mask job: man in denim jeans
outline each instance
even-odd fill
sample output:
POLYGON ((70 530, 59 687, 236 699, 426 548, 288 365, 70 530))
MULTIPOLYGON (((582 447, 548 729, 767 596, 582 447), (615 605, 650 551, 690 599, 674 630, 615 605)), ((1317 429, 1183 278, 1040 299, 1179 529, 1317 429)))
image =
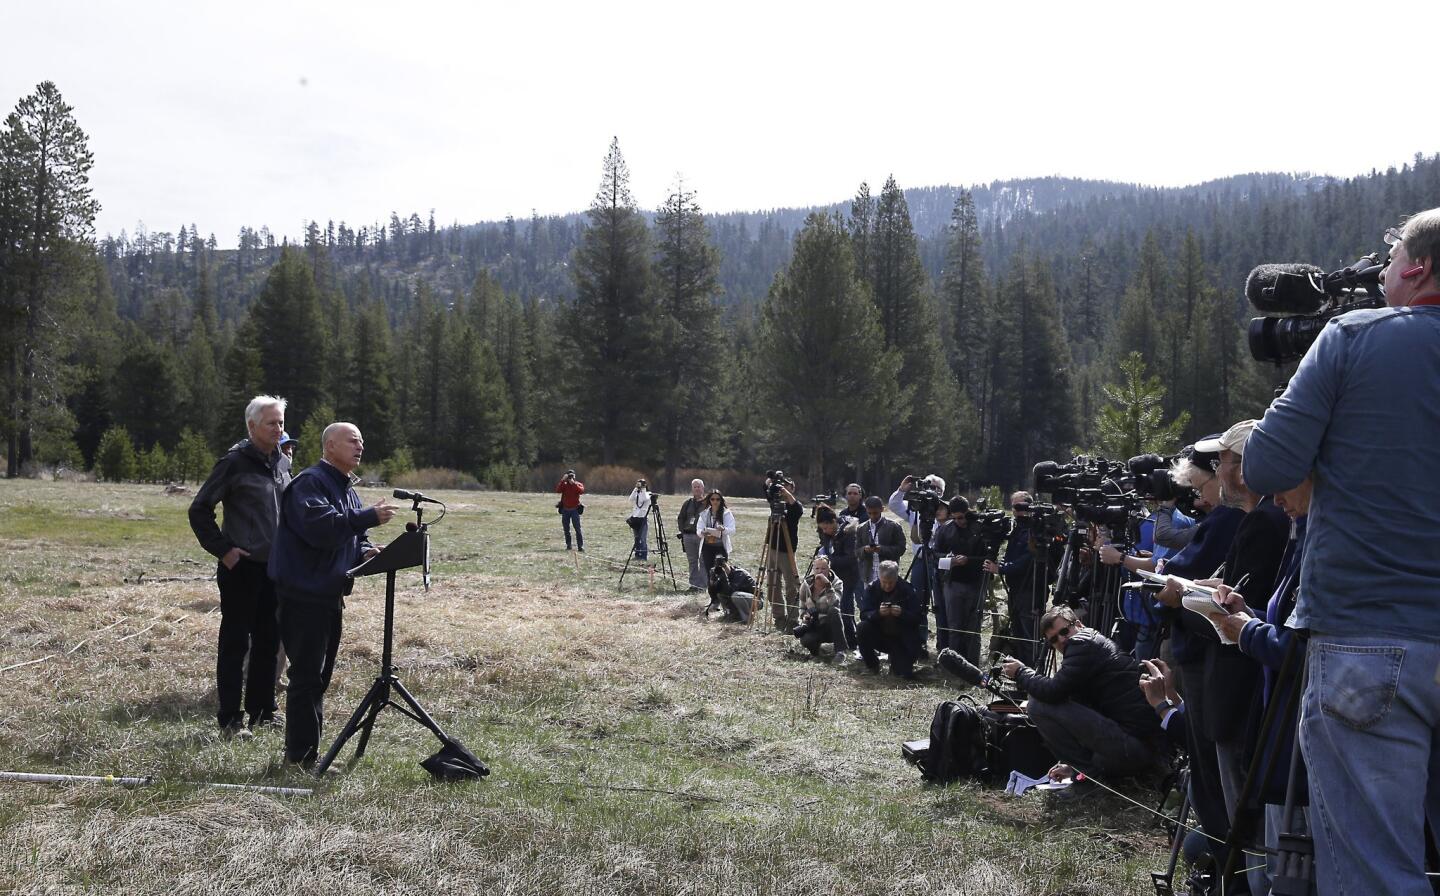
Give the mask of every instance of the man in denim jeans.
POLYGON ((1243 457, 1243 474, 1250 488, 1263 494, 1288 490, 1316 470, 1299 596, 1291 628, 1311 630, 1299 736, 1309 770, 1319 893, 1433 896, 1425 875, 1424 821, 1440 822, 1440 553, 1432 544, 1440 525, 1440 479, 1435 474, 1440 422, 1440 209, 1432 209, 1385 233, 1392 254, 1383 278, 1387 308, 1352 311, 1329 322, 1300 364, 1285 393, 1274 402, 1250 436, 1243 457))

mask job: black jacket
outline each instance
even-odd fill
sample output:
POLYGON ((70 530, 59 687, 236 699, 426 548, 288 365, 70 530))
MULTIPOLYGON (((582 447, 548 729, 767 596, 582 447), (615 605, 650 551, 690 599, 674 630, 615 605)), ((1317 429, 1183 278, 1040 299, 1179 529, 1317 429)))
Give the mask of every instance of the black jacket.
POLYGON ((344 574, 362 561, 365 552, 371 549, 367 529, 378 522, 377 510, 364 506, 345 475, 337 468, 322 461, 301 472, 285 490, 281 505, 281 518, 268 564, 268 576, 275 582, 279 598, 339 607, 343 605, 342 596, 350 592, 354 582, 344 574))
POLYGON ((848 588, 854 585, 859 579, 860 567, 855 548, 857 530, 852 520, 842 520, 833 537, 827 537, 822 532, 818 533, 820 544, 816 552, 817 556, 826 556, 829 560, 833 571, 848 588))
POLYGON ((1071 700, 1088 707, 1114 721, 1127 732, 1145 741, 1161 736, 1159 720, 1139 689, 1140 664, 1134 658, 1121 652, 1112 641, 1088 627, 1073 635, 1066 645, 1063 661, 1054 676, 1041 676, 1027 667, 1022 669, 1018 677, 1019 686, 1032 698, 1049 704, 1071 700))
POLYGON ((894 591, 886 593, 878 580, 869 584, 860 599, 860 620, 862 624, 882 625, 894 630, 889 633, 898 638, 913 652, 918 652, 924 642, 924 632, 922 627, 926 618, 926 606, 912 585, 902 578, 897 581, 894 591), (902 611, 900 617, 878 617, 878 610, 883 602, 899 605, 902 611))
POLYGON ((699 516, 706 507, 705 500, 691 497, 681 504, 677 517, 677 532, 684 534, 695 534, 699 516))
POLYGON ((900 524, 891 519, 882 516, 876 526, 876 534, 873 542, 871 536, 871 525, 868 517, 860 522, 856 537, 855 548, 862 582, 872 582, 878 574, 878 563, 885 560, 898 561, 906 550, 907 544, 907 537, 900 524), (864 554, 861 549, 873 543, 879 546, 878 554, 864 554))
POLYGON ((279 450, 267 458, 246 438, 235 445, 217 461, 209 476, 194 497, 188 511, 190 525, 201 546, 212 555, 221 558, 235 546, 248 551, 253 562, 267 562, 279 517, 281 493, 290 480, 288 471, 281 467, 279 450), (223 525, 216 525, 215 506, 224 503, 223 525))
MULTIPOLYGON (((789 553, 794 554, 798 547, 798 524, 805 511, 799 502, 785 504, 783 521, 789 537, 789 553)), ((777 528, 771 535, 771 541, 770 546, 772 550, 785 551, 786 547, 777 528)))
POLYGON ((953 520, 947 520, 936 534, 934 552, 938 559, 952 554, 969 558, 965 565, 954 565, 948 570, 940 570, 941 581, 971 584, 980 582, 983 575, 984 550, 977 527, 968 525, 961 527, 953 520))
POLYGON ((716 582, 713 577, 709 589, 709 596, 713 601, 736 592, 754 594, 757 586, 753 576, 741 567, 732 565, 727 580, 716 582))

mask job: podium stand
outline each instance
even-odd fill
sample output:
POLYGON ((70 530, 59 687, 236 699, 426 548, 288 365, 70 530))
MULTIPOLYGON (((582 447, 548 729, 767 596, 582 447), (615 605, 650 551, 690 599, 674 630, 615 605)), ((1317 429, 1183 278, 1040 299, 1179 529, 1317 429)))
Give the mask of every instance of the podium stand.
POLYGON ((352 767, 363 756, 377 717, 382 709, 389 706, 430 730, 442 744, 442 750, 422 763, 433 776, 450 779, 481 777, 489 774, 489 769, 464 746, 449 736, 432 718, 392 671, 392 655, 396 572, 403 569, 423 567, 427 588, 429 535, 426 524, 407 524, 407 531, 370 559, 348 572, 349 577, 356 578, 384 573, 386 577, 384 636, 381 671, 368 692, 324 757, 316 764, 314 772, 317 777, 322 776, 351 737, 359 731, 360 737, 350 763, 352 767), (391 695, 397 695, 404 704, 395 702, 391 695))

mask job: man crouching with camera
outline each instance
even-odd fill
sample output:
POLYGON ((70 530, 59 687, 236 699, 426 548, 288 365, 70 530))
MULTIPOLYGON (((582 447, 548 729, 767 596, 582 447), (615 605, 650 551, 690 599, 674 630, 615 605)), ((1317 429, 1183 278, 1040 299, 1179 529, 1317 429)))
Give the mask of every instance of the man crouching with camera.
POLYGON ((722 609, 724 621, 749 622, 755 600, 756 582, 749 572, 731 563, 727 556, 721 555, 716 560, 710 572, 708 591, 712 607, 722 609))
POLYGON ((1047 644, 1061 653, 1065 661, 1052 676, 1042 676, 1011 656, 1002 661, 1003 672, 1030 696, 1026 711, 1059 761, 1094 776, 1133 776, 1160 771, 1163 758, 1160 723, 1138 687, 1140 667, 1135 659, 1119 651, 1113 641, 1084 626, 1070 607, 1055 607, 1042 616, 1039 628, 1047 644))

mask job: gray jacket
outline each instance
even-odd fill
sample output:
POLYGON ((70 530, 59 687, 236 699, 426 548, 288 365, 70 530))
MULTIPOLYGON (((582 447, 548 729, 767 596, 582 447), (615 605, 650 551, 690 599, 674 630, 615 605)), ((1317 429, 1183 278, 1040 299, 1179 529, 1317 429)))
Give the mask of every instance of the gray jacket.
POLYGON ((856 542, 856 555, 859 561, 861 582, 867 584, 875 580, 879 573, 878 567, 880 562, 886 560, 898 561, 905 552, 907 541, 906 535, 900 524, 889 518, 881 517, 872 541, 871 524, 868 518, 859 521, 856 542), (878 544, 879 552, 868 554, 863 551, 864 546, 878 544))
POLYGON ((264 457, 248 438, 236 444, 219 460, 191 503, 188 514, 191 527, 202 548, 220 559, 234 546, 249 551, 251 561, 264 563, 268 558, 278 522, 281 493, 290 480, 289 470, 282 467, 278 449, 268 458, 264 457), (216 504, 224 504, 223 524, 217 525, 215 511, 216 504))

